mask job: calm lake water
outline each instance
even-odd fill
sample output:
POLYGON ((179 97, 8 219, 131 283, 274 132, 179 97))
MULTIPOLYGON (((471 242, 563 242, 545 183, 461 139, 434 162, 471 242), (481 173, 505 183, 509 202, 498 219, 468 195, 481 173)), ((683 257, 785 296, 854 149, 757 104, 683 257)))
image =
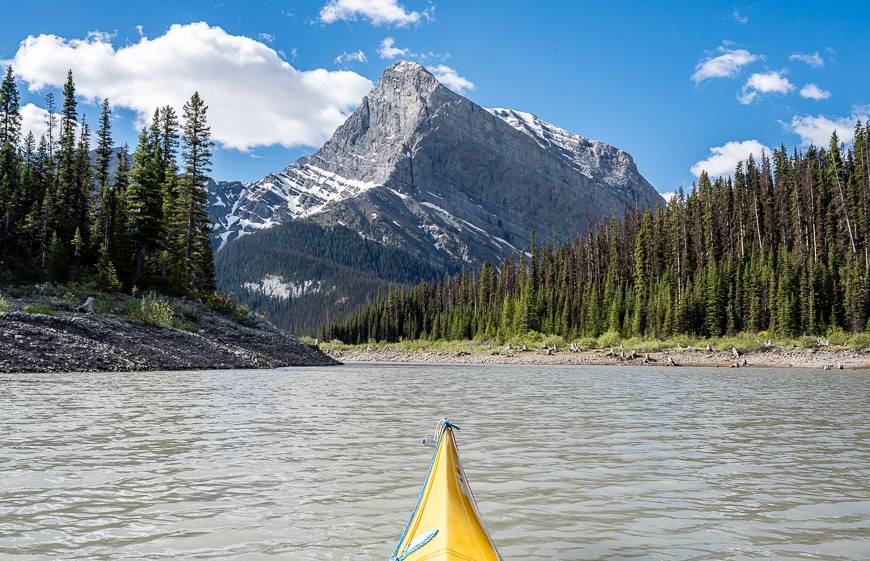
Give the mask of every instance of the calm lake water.
POLYGON ((315 369, 128 374, 0 375, 0 559, 58 559, 386 560, 405 525, 432 453, 419 444, 422 436, 431 434, 437 417, 446 415, 463 428, 457 435, 466 471, 486 521, 505 560, 658 559, 866 559, 870 550, 870 372, 521 366, 364 366, 315 369))

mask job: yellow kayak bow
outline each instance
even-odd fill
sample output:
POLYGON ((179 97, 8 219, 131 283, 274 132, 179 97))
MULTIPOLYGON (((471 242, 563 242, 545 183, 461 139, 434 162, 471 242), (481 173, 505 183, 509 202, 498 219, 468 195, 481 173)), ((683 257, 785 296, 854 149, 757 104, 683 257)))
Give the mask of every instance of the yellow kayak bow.
POLYGON ((430 469, 414 510, 406 527, 389 561, 502 561, 486 530, 460 462, 454 435, 459 428, 444 419, 439 422, 436 434, 436 448, 430 469))

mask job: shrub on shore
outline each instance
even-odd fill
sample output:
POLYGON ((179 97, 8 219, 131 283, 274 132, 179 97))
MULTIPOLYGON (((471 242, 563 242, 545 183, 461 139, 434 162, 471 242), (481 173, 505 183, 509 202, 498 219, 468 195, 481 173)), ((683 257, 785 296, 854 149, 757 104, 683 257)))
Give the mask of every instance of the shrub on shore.
POLYGON ((24 306, 22 310, 26 313, 31 314, 47 315, 52 316, 56 313, 53 307, 48 304, 44 302, 38 302, 30 304, 24 306))
POLYGON ((130 299, 127 303, 127 312, 126 316, 129 320, 139 322, 148 325, 164 328, 168 328, 172 326, 175 313, 173 306, 169 301, 152 293, 137 298, 130 299))
POLYGON ((13 311, 14 309, 2 295, 0 295, 0 316, 3 316, 13 311))

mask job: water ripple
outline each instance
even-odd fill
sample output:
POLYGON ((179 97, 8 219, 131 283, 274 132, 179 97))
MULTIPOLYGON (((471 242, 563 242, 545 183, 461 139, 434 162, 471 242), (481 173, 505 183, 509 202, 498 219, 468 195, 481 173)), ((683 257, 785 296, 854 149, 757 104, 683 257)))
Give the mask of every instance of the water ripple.
POLYGON ((325 369, 85 375, 23 375, 0 378, 0 559, 49 559, 126 560, 187 559, 337 561, 386 559, 415 500, 431 451, 418 445, 420 437, 431 432, 437 417, 448 416, 462 426, 459 436, 463 460, 488 525, 506 560, 657 559, 679 560, 806 559, 860 559, 870 548, 870 377, 864 372, 837 372, 530 366, 364 366, 325 369))

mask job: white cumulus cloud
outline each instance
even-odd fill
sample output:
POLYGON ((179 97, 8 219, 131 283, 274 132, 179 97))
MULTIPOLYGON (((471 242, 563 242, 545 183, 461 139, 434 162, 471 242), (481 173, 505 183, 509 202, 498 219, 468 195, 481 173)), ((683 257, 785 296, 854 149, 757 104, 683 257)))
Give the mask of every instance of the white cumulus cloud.
POLYGON ((757 98, 759 94, 776 93, 781 94, 787 94, 794 90, 794 86, 782 72, 774 71, 759 73, 752 74, 742 88, 738 98, 741 104, 750 104, 757 98))
POLYGON ((747 160, 750 155, 760 159, 763 152, 771 153, 770 149, 755 139, 741 141, 732 141, 720 146, 710 148, 710 154, 708 158, 696 162, 691 168, 692 175, 699 177, 704 170, 712 178, 729 175, 734 172, 738 163, 747 160))
POLYGON ((360 50, 352 53, 345 52, 335 58, 335 64, 344 64, 352 61, 361 62, 366 62, 367 58, 364 52, 360 50))
POLYGON ((362 18, 367 19, 374 25, 388 24, 401 27, 417 23, 430 16, 428 10, 421 12, 408 10, 396 0, 331 0, 320 10, 320 20, 325 23, 331 23, 342 20, 350 21, 362 18))
POLYGON ((379 44, 378 53, 381 59, 393 59, 400 56, 410 56, 410 51, 406 48, 400 48, 395 46, 395 40, 391 37, 387 37, 379 44))
POLYGON ((84 39, 67 39, 53 35, 30 36, 24 40, 11 61, 20 79, 27 83, 31 91, 63 84, 68 69, 72 69, 78 94, 91 101, 108 97, 113 105, 134 110, 142 123, 158 106, 171 105, 179 109, 194 91, 199 91, 209 106, 208 116, 214 139, 225 147, 241 150, 274 144, 318 146, 339 126, 372 85, 368 79, 350 71, 298 70, 285 61, 270 47, 249 37, 228 34, 223 29, 201 22, 183 25, 172 25, 164 35, 151 39, 143 37, 137 42, 116 49, 105 36, 92 35, 84 39))
MULTIPOLYGON (((48 129, 47 123, 49 112, 46 110, 32 103, 28 103, 20 107, 21 120, 22 140, 27 136, 28 132, 32 132, 37 143, 42 135, 47 133, 48 129)), ((56 128, 54 134, 56 140, 60 131, 56 128)), ((60 114, 55 114, 58 125, 60 121, 60 114)))
POLYGON ((762 57, 754 54, 745 49, 730 49, 723 45, 718 48, 719 55, 709 57, 701 61, 696 65, 695 70, 691 78, 694 82, 698 83, 711 78, 735 78, 743 67, 761 59, 762 57))
POLYGON ((472 90, 476 87, 474 83, 459 75, 456 70, 448 66, 442 64, 440 65, 426 67, 439 81, 450 89, 458 93, 463 93, 467 91, 472 90))
POLYGON ((789 60, 794 61, 802 62, 814 68, 818 68, 823 67, 825 62, 822 56, 817 51, 811 54, 801 53, 794 53, 789 56, 789 60))
POLYGON ((824 100, 831 97, 831 92, 823 89, 813 83, 809 83, 803 86, 799 92, 800 96, 804 98, 816 100, 824 100))
POLYGON ((787 126, 791 131, 799 136, 804 145, 827 146, 830 141, 832 133, 836 132, 840 141, 849 143, 852 139, 857 120, 867 121, 870 116, 870 106, 864 106, 855 108, 849 116, 837 118, 832 118, 822 115, 795 115, 787 126))

